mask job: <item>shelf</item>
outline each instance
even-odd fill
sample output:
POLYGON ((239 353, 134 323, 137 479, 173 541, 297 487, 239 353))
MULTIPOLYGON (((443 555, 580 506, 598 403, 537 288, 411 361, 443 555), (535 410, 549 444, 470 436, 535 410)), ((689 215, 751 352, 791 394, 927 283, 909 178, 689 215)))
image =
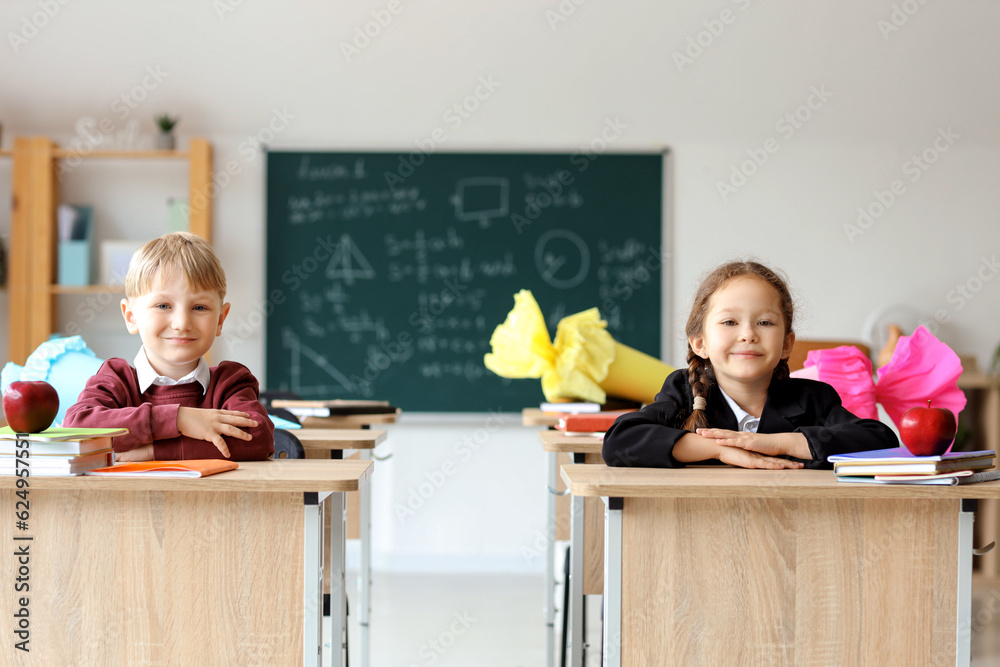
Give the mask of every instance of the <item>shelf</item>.
POLYGON ((55 294, 104 294, 108 293, 113 294, 124 294, 124 286, 106 285, 88 285, 82 286, 54 284, 50 286, 50 293, 55 294))
POLYGON ((160 159, 164 158, 171 159, 188 159, 190 154, 186 151, 157 150, 137 151, 123 151, 119 150, 91 151, 84 152, 64 149, 57 149, 52 152, 55 159, 78 158, 84 159, 97 158, 116 158, 131 159, 140 158, 160 159))
POLYGON ((187 163, 189 212, 188 227, 191 232, 211 242, 212 216, 212 147, 206 138, 190 137, 184 150, 70 150, 59 146, 47 136, 15 137, 13 149, 0 152, 13 157, 11 240, 9 251, 8 336, 8 358, 22 364, 35 348, 58 329, 58 298, 76 296, 116 300, 125 294, 122 285, 86 285, 82 286, 53 284, 58 274, 57 208, 60 200, 59 163, 63 165, 92 158, 104 158, 110 160, 172 160, 187 163))
POLYGON ((8 157, 13 155, 13 151, 9 149, 0 149, 0 156, 8 156, 8 157))

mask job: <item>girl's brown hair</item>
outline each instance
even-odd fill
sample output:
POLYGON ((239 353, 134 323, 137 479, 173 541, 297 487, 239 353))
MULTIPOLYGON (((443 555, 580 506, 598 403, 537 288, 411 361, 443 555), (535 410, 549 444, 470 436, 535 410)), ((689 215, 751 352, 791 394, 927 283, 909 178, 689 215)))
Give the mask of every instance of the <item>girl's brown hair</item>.
MULTIPOLYGON (((693 306, 687 322, 685 333, 689 339, 702 334, 711 296, 734 278, 749 276, 760 278, 775 288, 779 295, 785 327, 785 335, 792 333, 794 307, 790 292, 783 277, 776 272, 761 264, 753 261, 733 261, 718 267, 703 280, 695 295, 693 306)), ((709 394, 715 383, 715 377, 710 360, 699 357, 693 350, 689 341, 686 359, 688 363, 688 379, 694 398, 701 397, 707 403, 709 394)), ((684 423, 682 429, 693 431, 699 428, 709 428, 704 408, 692 411, 684 423)), ((781 359, 773 372, 774 379, 786 379, 789 375, 788 359, 781 359)))

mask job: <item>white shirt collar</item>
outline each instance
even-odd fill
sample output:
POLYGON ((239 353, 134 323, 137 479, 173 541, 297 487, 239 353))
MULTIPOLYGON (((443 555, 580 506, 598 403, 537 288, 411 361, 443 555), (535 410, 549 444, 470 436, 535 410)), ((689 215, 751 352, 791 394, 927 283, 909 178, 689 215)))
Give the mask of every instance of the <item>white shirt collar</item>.
POLYGON ((136 356, 133 364, 136 369, 140 392, 144 393, 151 385, 177 385, 197 382, 201 385, 203 393, 207 391, 210 378, 210 370, 207 362, 204 357, 200 358, 197 366, 192 372, 177 380, 158 374, 149 362, 143 345, 136 356))
POLYGON ((738 424, 737 430, 756 433, 759 426, 760 419, 743 410, 720 386, 719 390, 722 394, 736 417, 738 424))

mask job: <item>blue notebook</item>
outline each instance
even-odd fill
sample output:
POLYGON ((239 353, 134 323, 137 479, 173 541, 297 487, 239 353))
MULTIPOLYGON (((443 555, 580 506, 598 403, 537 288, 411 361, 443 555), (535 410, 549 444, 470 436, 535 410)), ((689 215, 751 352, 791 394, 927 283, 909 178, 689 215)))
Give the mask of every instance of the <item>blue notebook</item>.
POLYGON ((887 463, 903 461, 912 462, 933 462, 959 460, 995 456, 995 450, 983 450, 964 452, 951 452, 937 456, 916 456, 904 447, 874 450, 828 456, 828 462, 839 463, 887 463))

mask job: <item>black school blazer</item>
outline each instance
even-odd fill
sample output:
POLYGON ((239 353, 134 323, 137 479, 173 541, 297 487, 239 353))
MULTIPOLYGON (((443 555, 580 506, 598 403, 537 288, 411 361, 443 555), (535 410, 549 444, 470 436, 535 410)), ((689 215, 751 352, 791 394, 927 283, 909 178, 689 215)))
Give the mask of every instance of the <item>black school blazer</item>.
MULTIPOLYGON (((806 379, 791 378, 783 380, 773 380, 770 386, 757 433, 801 432, 806 437, 813 460, 804 461, 806 468, 833 468, 826 458, 830 455, 869 450, 898 447, 899 443, 893 431, 880 421, 859 418, 844 408, 835 389, 826 383, 806 379)), ((687 432, 680 427, 692 410, 693 396, 685 369, 675 371, 668 376, 653 403, 635 412, 619 417, 605 435, 602 454, 607 465, 625 467, 685 467, 685 463, 677 461, 672 454, 674 444, 687 432)), ((715 386, 708 397, 706 415, 711 427, 736 430, 738 425, 734 414, 719 389, 715 386)), ((713 460, 700 463, 720 463, 713 460)))

